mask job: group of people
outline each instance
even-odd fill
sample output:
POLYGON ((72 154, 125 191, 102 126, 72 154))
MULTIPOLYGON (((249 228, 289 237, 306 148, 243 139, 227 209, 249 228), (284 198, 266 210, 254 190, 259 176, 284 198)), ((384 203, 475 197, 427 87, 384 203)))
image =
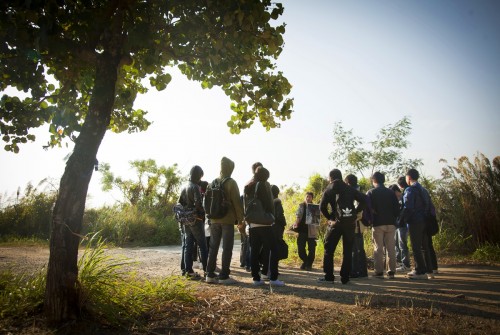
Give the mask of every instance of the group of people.
MULTIPOLYGON (((318 208, 327 221, 324 243, 323 268, 324 276, 318 279, 319 282, 334 282, 334 252, 342 237, 343 255, 339 278, 344 285, 352 278, 368 276, 366 254, 364 248, 363 231, 371 227, 374 250, 374 277, 394 278, 395 273, 410 270, 410 260, 408 246, 408 234, 413 252, 414 270, 407 273, 408 278, 415 279, 433 278, 433 274, 437 272, 437 262, 430 235, 425 230, 425 214, 429 211, 430 199, 429 192, 418 183, 419 175, 417 170, 411 169, 393 185, 386 187, 384 174, 376 171, 371 178, 373 186, 366 194, 360 193, 356 176, 350 174, 343 180, 341 170, 334 169, 329 172, 329 184, 323 192, 318 208)), ((179 224, 182 242, 182 253, 181 268, 183 275, 193 279, 203 279, 193 269, 194 253, 198 251, 204 274, 203 278, 208 283, 232 284, 236 282, 230 275, 230 265, 233 251, 235 227, 240 231, 241 240, 240 266, 250 272, 255 286, 263 285, 267 279, 272 286, 285 286, 284 282, 278 279, 279 273, 280 245, 286 226, 283 207, 279 197, 279 188, 269 183, 269 171, 259 162, 252 165, 253 178, 245 185, 241 197, 237 182, 231 177, 235 164, 230 159, 222 157, 219 180, 224 180, 223 187, 228 208, 224 217, 207 219, 203 206, 203 199, 208 183, 202 180, 203 170, 197 165, 191 169, 189 182, 183 187, 179 199, 181 205, 196 211, 198 217, 193 225, 179 224), (265 212, 274 215, 273 225, 244 221, 245 209, 250 201, 255 198, 259 199, 265 212), (218 251, 222 241, 221 269, 217 268, 218 251)), ((297 245, 298 255, 302 262, 300 270, 311 271, 314 262, 319 225, 306 222, 309 205, 313 203, 314 193, 308 192, 303 203, 299 204, 292 228, 297 234, 297 245)))

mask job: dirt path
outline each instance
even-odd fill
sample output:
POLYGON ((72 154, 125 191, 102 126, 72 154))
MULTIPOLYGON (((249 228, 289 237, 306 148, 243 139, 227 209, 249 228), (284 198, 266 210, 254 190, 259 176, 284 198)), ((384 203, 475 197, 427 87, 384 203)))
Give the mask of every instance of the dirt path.
MULTIPOLYGON (((286 282, 286 286, 273 289, 275 293, 315 300, 319 303, 329 302, 350 305, 354 304, 387 307, 401 306, 406 307, 420 307, 440 310, 459 315, 479 316, 500 321, 500 268, 496 267, 452 265, 440 266, 440 272, 434 280, 418 281, 407 280, 403 275, 397 275, 395 280, 373 278, 353 279, 348 285, 316 283, 316 279, 322 275, 321 270, 301 271, 292 266, 280 265, 280 279, 286 282)), ((150 278, 179 274, 180 247, 125 248, 108 249, 109 254, 124 256, 135 262, 129 266, 138 273, 150 278)), ((48 248, 32 247, 0 247, 0 270, 11 269, 28 273, 47 265, 49 253, 48 248)), ((253 288, 250 274, 239 267, 239 245, 235 244, 231 276, 239 282, 227 288, 228 293, 241 294, 244 290, 253 288)), ((200 289, 206 288, 208 284, 200 283, 200 289)), ((267 285, 260 290, 270 290, 267 285)))

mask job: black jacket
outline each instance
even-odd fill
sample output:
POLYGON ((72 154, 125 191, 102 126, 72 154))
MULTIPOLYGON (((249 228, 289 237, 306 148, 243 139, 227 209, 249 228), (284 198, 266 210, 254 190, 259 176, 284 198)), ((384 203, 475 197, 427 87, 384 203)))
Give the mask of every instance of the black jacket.
POLYGON ((396 225, 400 210, 399 201, 398 203, 397 197, 393 191, 382 184, 368 191, 367 194, 369 196, 372 210, 373 222, 373 227, 384 225, 396 225))
POLYGON ((366 204, 366 199, 364 195, 360 192, 346 184, 343 180, 337 179, 339 180, 335 180, 327 186, 322 196, 320 203, 320 208, 321 212, 327 219, 333 221, 337 219, 336 202, 336 195, 344 192, 348 192, 352 198, 358 202, 358 205, 355 209, 356 213, 360 212, 365 208, 366 204), (330 205, 330 208, 327 206, 330 205))

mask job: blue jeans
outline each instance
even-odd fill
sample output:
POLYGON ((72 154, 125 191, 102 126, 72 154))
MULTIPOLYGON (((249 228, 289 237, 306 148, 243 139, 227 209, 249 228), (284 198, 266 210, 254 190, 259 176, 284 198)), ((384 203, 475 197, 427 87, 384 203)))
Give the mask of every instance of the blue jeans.
POLYGON ((207 248, 203 221, 199 220, 192 226, 188 226, 184 225, 185 238, 184 257, 185 270, 188 274, 193 272, 193 247, 195 240, 198 245, 200 252, 201 262, 203 266, 203 269, 206 273, 207 263, 207 259, 208 253, 207 248))
POLYGON ((222 239, 222 258, 221 271, 219 274, 219 279, 228 279, 230 272, 230 265, 232 257, 232 252, 234 244, 234 225, 230 224, 216 223, 212 222, 210 228, 211 236, 207 267, 207 276, 211 277, 215 277, 215 272, 219 247, 222 239))
POLYGON ((362 233, 355 233, 353 241, 352 258, 352 267, 351 271, 350 276, 354 278, 359 277, 367 277, 368 275, 367 270, 367 266, 366 255, 364 247, 364 239, 362 233))
POLYGON ((340 239, 342 236, 343 248, 343 258, 340 273, 341 278, 349 279, 352 263, 352 250, 355 228, 354 222, 338 222, 334 227, 328 226, 326 231, 324 247, 323 268, 326 280, 334 280, 334 253, 340 239))
POLYGON ((186 274, 184 258, 184 255, 186 247, 186 242, 185 238, 184 225, 180 224, 179 225, 179 230, 181 241, 181 259, 180 266, 182 274, 183 275, 185 275, 186 274))
POLYGON ((396 230, 396 254, 397 260, 401 262, 405 267, 410 268, 410 256, 408 246, 408 229, 406 225, 403 227, 401 227, 396 230))

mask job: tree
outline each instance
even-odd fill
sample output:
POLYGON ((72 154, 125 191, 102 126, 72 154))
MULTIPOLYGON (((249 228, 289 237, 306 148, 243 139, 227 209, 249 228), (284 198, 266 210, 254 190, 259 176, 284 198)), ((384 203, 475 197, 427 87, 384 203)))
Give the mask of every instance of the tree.
POLYGON ((364 178, 364 172, 369 171, 369 177, 377 170, 385 173, 389 176, 395 177, 399 175, 408 168, 417 168, 422 165, 421 159, 407 159, 403 158, 403 149, 407 149, 410 143, 407 138, 411 130, 411 120, 406 116, 394 124, 390 124, 380 129, 375 140, 369 143, 371 148, 367 149, 365 141, 360 137, 354 135, 353 130, 345 130, 341 122, 335 123, 333 132, 334 140, 334 150, 332 153, 331 158, 336 165, 340 167, 346 167, 349 173, 359 173, 364 178))
POLYGON ((251 126, 257 118, 268 131, 291 117, 293 100, 286 98, 292 87, 274 63, 282 50, 285 25, 271 25, 283 12, 283 5, 266 0, 259 1, 229 0, 149 0, 115 0, 105 1, 83 0, 44 0, 22 1, 7 0, 0 3, 0 23, 0 89, 14 88, 26 94, 25 99, 4 94, 0 101, 0 131, 7 151, 19 152, 19 144, 36 139, 29 130, 50 123, 50 140, 47 146, 57 146, 69 139, 74 141, 74 148, 61 179, 58 197, 53 211, 46 293, 44 307, 48 320, 55 322, 77 317, 78 280, 77 255, 86 196, 98 149, 107 130, 135 132, 147 129, 146 111, 133 108, 136 95, 146 93, 145 79, 157 90, 164 90, 172 78, 167 68, 175 66, 191 80, 199 81, 204 88, 221 87, 232 101, 231 108, 234 113, 227 125, 233 134, 251 126))
POLYGON ((168 205, 177 201, 178 194, 178 190, 183 179, 180 175, 176 164, 170 167, 158 166, 152 158, 147 160, 135 160, 130 162, 130 166, 136 171, 138 177, 134 180, 121 178, 116 176, 111 172, 110 165, 106 163, 100 164, 99 172, 102 174, 101 182, 103 191, 109 191, 116 187, 121 192, 124 198, 131 205, 137 205, 146 210, 163 210, 167 209, 168 205))

